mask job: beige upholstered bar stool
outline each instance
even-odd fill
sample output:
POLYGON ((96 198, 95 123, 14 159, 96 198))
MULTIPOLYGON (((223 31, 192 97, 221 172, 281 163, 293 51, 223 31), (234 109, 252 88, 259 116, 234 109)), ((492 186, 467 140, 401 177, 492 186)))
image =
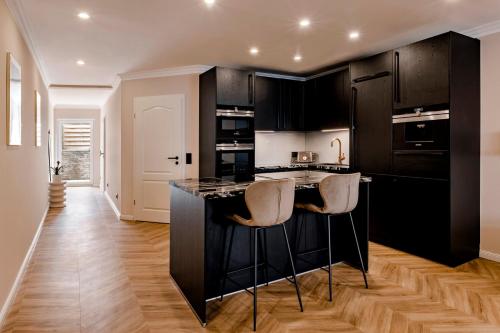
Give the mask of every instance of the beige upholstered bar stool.
MULTIPOLYGON (((331 243, 331 221, 333 216, 348 214, 350 219, 354 238, 361 265, 364 280, 366 289, 368 286, 364 263, 362 257, 352 215, 352 211, 356 208, 358 201, 359 193, 360 173, 352 174, 333 174, 325 178, 320 182, 319 187, 320 194, 323 200, 323 208, 310 203, 299 203, 295 204, 295 208, 303 209, 307 211, 319 214, 327 215, 328 219, 328 247, 320 250, 328 250, 328 256, 329 260, 328 264, 329 284, 329 298, 332 302, 332 276, 331 272, 332 258, 331 252, 332 248, 331 243)), ((301 254, 297 252, 296 256, 301 254)))
MULTIPOLYGON (((293 179, 269 180, 255 182, 248 186, 245 192, 245 201, 251 216, 250 220, 237 215, 228 216, 229 219, 243 226, 249 227, 253 230, 254 238, 254 275, 253 296, 254 300, 253 311, 253 324, 254 332, 256 329, 257 304, 258 250, 259 231, 264 231, 269 228, 281 226, 283 233, 294 278, 293 282, 295 286, 301 312, 303 310, 299 288, 296 277, 295 269, 287 233, 284 223, 289 220, 293 212, 295 192, 295 182, 293 179)), ((231 253, 232 241, 234 233, 234 226, 233 226, 229 243, 228 253, 222 277, 221 300, 224 289, 224 283, 227 275, 232 272, 228 272, 228 266, 231 253)), ((266 243, 263 248, 267 248, 266 243)))

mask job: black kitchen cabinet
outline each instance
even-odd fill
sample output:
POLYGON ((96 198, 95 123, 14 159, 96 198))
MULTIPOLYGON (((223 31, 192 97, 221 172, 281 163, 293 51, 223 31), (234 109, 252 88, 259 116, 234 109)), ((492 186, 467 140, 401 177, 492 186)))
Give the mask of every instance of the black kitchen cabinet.
POLYGON ((304 89, 304 96, 305 100, 304 105, 304 115, 305 129, 309 131, 320 130, 321 128, 321 123, 320 119, 321 117, 321 113, 319 108, 318 93, 317 85, 318 79, 310 79, 305 82, 304 89))
POLYGON ((449 103, 450 99, 449 93, 450 37, 450 33, 440 35, 394 50, 394 109, 400 109, 421 107, 445 104, 449 103))
POLYGON ((350 127, 350 87, 349 70, 347 68, 306 81, 305 106, 305 114, 306 130, 312 131, 317 130, 338 129, 350 127))
POLYGON ((373 175, 371 187, 371 208, 370 240, 381 244, 400 249, 407 252, 432 259, 439 262, 449 262, 451 257, 450 248, 450 216, 449 193, 449 182, 445 180, 439 180, 420 178, 389 176, 373 175))
POLYGON ((391 170, 392 144, 392 77, 391 73, 392 59, 392 53, 388 52, 350 64, 353 77, 352 90, 353 134, 354 151, 352 164, 358 170, 364 173, 372 173, 389 174, 391 170))
POLYGON ((218 106, 237 107, 247 109, 253 109, 255 102, 255 73, 252 71, 237 70, 228 68, 216 67, 217 101, 218 106))
POLYGON ((262 131, 268 130, 279 131, 299 131, 304 129, 304 117, 303 113, 304 107, 304 83, 300 81, 267 77, 257 76, 256 81, 256 95, 255 118, 255 129, 262 131))
POLYGON ((281 125, 280 129, 285 131, 304 130, 304 83, 300 81, 290 80, 281 80, 281 125))
POLYGON ((255 108, 255 129, 263 131, 273 131, 278 129, 279 125, 279 115, 281 111, 281 79, 257 76, 256 79, 255 95, 256 99, 255 108))

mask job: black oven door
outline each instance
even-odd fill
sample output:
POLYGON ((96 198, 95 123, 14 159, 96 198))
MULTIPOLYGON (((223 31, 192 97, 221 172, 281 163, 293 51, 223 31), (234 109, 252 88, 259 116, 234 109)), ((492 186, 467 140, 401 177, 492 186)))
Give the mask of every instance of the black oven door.
POLYGON ((412 114, 407 116, 403 115, 393 117, 393 150, 449 150, 449 113, 436 114, 430 112, 419 115, 412 114))
POLYGON ((255 160, 254 144, 218 144, 216 151, 216 175, 218 178, 229 179, 244 180, 252 178, 255 170, 255 165, 254 158, 255 160))
POLYGON ((254 119, 252 111, 239 111, 235 112, 223 111, 217 110, 217 124, 216 135, 219 142, 230 140, 250 139, 254 138, 254 119))

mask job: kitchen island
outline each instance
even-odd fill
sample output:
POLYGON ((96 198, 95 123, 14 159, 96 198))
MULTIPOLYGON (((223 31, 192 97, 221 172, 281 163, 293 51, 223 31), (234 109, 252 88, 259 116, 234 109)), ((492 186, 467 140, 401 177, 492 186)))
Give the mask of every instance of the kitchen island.
MULTIPOLYGON (((318 188, 320 181, 331 173, 312 171, 293 171, 289 172, 266 173, 256 175, 254 180, 234 182, 216 178, 186 179, 171 182, 170 269, 171 276, 203 326, 207 323, 206 303, 220 295, 220 283, 222 272, 224 248, 227 252, 227 227, 231 222, 224 217, 235 212, 245 217, 249 215, 244 200, 245 188, 254 181, 270 179, 295 178, 296 184, 296 202, 322 203, 318 188)), ((312 252, 296 260, 296 270, 298 274, 321 268, 329 263, 327 251, 316 252, 312 250, 327 247, 326 226, 326 217, 300 211, 296 211, 285 225, 290 238, 292 252, 312 252), (305 221, 299 238, 298 221, 305 221)), ((355 267, 360 267, 359 259, 347 215, 333 218, 332 239, 332 263, 343 261, 355 267)), ((267 231, 268 280, 273 281, 283 279, 291 275, 291 271, 282 234, 279 228, 272 228, 267 231)), ((354 221, 365 266, 368 270, 369 185, 371 178, 361 177, 359 205, 353 212, 354 221)), ((252 253, 253 236, 249 228, 236 226, 230 262, 230 271, 250 266, 253 262, 252 253)), ((253 285, 253 270, 243 270, 227 280, 224 290, 225 294, 236 292, 253 285)), ((258 276, 259 284, 265 283, 263 269, 258 276)))

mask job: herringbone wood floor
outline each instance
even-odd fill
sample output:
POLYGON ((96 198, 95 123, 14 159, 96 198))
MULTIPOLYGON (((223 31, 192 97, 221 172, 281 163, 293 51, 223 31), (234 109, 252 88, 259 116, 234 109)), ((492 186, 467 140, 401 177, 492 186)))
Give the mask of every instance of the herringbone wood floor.
MULTIPOLYGON (((225 298, 224 302, 210 302, 209 325, 203 330, 169 278, 168 269, 169 226, 159 224, 118 222, 102 194, 94 189, 77 188, 69 190, 69 200, 67 209, 50 211, 34 254, 17 296, 1 332, 230 332, 249 331, 252 327, 252 297, 244 293, 225 298)), ((304 303, 305 313, 299 313, 294 288, 287 282, 281 282, 259 289, 259 307, 258 330, 264 332, 368 332, 375 333, 434 332, 438 333, 500 332, 500 264, 479 259, 455 269, 450 268, 375 244, 371 244, 369 281, 370 289, 364 289, 361 273, 344 265, 334 267, 334 302, 327 302, 327 275, 322 270, 299 278, 304 303)))

